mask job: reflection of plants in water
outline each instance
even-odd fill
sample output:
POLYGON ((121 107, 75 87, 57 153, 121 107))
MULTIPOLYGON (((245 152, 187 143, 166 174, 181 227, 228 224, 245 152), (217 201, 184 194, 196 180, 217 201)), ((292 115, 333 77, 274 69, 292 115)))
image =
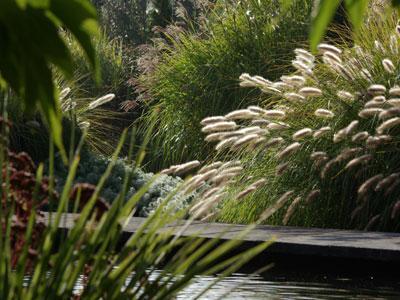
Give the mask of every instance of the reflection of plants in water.
POLYGON ((329 44, 320 44, 318 57, 302 49, 295 49, 296 59, 292 62, 297 71, 294 75, 282 76, 280 81, 272 82, 259 76, 241 75, 241 87, 257 87, 271 96, 272 107, 264 108, 253 106, 224 115, 203 120, 203 132, 207 133, 206 141, 217 141, 216 149, 221 152, 226 151, 235 156, 244 157, 250 167, 246 175, 267 179, 263 194, 256 195, 252 186, 246 191, 253 196, 239 202, 232 200, 227 202, 223 219, 241 221, 254 219, 257 214, 273 222, 281 223, 363 228, 368 229, 399 230, 399 214, 400 204, 397 197, 400 186, 400 167, 398 159, 400 112, 400 88, 398 84, 399 64, 399 33, 395 18, 384 19, 372 18, 360 34, 354 47, 341 49, 329 44))

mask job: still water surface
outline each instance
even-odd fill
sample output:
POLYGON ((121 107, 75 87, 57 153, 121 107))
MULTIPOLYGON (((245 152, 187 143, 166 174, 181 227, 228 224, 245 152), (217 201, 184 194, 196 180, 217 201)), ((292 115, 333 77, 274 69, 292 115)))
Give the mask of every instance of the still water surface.
MULTIPOLYGON (((209 300, 215 300, 219 299, 236 300, 249 299, 253 300, 268 299, 306 300, 323 299, 400 299, 400 280, 395 279, 391 276, 383 280, 370 277, 360 278, 354 279, 354 278, 319 276, 312 278, 308 277, 304 278, 297 274, 297 279, 293 279, 293 275, 287 276, 283 275, 269 274, 265 276, 243 274, 238 273, 226 278, 215 285, 202 296, 198 299, 209 300)), ((190 300, 194 299, 210 284, 217 278, 214 276, 200 276, 195 278, 191 284, 177 295, 177 299, 182 300, 190 300)), ((155 272, 150 276, 150 280, 155 279, 161 272, 155 272)), ((78 294, 81 287, 80 282, 78 282, 76 288, 78 294)), ((394 274, 398 278, 399 274, 394 274)))
MULTIPOLYGON (((339 278, 331 279, 324 277, 315 279, 315 281, 289 280, 284 277, 272 277, 268 278, 259 276, 251 276, 244 274, 236 274, 220 282, 204 295, 201 299, 231 299, 235 300, 244 299, 250 299, 254 300, 263 299, 346 299, 400 299, 400 283, 395 281, 393 282, 379 282, 372 278, 356 279, 339 278), (228 295, 225 294, 230 291, 233 291, 228 295)), ((194 299, 195 295, 211 282, 216 277, 197 277, 193 283, 186 289, 178 295, 178 299, 194 299)))

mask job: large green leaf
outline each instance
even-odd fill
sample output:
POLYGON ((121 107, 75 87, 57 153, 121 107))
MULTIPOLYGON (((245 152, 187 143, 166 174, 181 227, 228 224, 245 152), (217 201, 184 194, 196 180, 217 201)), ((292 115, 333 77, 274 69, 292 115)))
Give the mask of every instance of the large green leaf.
POLYGON ((90 38, 98 33, 98 25, 96 19, 96 12, 88 0, 0 0, 0 77, 4 86, 5 81, 15 92, 19 94, 24 102, 24 107, 29 111, 33 111, 39 103, 40 109, 48 123, 55 142, 63 155, 65 153, 62 140, 61 114, 56 89, 53 82, 52 70, 53 66, 59 69, 68 78, 73 74, 72 64, 73 65, 69 50, 59 33, 61 29, 70 31, 76 38, 86 53, 95 73, 99 76, 99 70, 96 58, 95 50, 90 38))
POLYGON ((366 11, 368 8, 368 0, 345 0, 345 4, 348 15, 353 26, 353 31, 358 31, 358 30, 362 24, 363 19, 366 11))
POLYGON ((95 72, 96 79, 99 79, 99 71, 97 57, 91 41, 92 37, 99 35, 99 29, 96 20, 97 13, 93 6, 85 0, 52 0, 50 8, 51 12, 61 21, 76 38, 85 52, 95 72))
POLYGON ((328 25, 329 25, 333 18, 337 9, 341 2, 341 0, 320 0, 317 6, 316 5, 316 10, 313 17, 312 24, 310 31, 310 45, 312 50, 315 51, 317 46, 324 36, 327 30, 328 25))

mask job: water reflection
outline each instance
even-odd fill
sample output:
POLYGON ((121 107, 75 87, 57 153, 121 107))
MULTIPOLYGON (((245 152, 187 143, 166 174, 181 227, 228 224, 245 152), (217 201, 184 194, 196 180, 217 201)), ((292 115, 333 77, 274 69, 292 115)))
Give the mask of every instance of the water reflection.
MULTIPOLYGON (((387 280, 379 281, 374 278, 348 278, 344 277, 330 278, 326 276, 319 276, 312 279, 308 277, 298 279, 293 279, 293 276, 275 275, 267 274, 266 277, 238 273, 226 278, 215 285, 198 299, 207 300, 213 300, 222 299, 237 300, 248 299, 252 300, 269 299, 307 300, 324 299, 400 299, 400 287, 398 279, 394 280, 387 280)), ((209 285, 216 280, 216 276, 197 276, 188 287, 177 295, 177 299, 187 300, 196 299, 199 294, 209 285)), ((74 291, 77 294, 82 291, 82 276, 76 284, 74 291)), ((160 275, 160 271, 153 270, 149 280, 154 280, 160 275)), ((28 284, 30 277, 25 277, 25 284, 28 284)))
MULTIPOLYGON (((287 281, 281 279, 277 280, 266 279, 260 276, 250 276, 243 274, 236 274, 221 281, 205 294, 201 299, 230 299, 234 300, 245 299, 296 299, 372 299, 400 299, 400 290, 394 286, 381 286, 372 280, 369 282, 357 282, 351 279, 343 278, 330 283, 287 281), (225 294, 231 291, 229 295, 225 294)), ((209 275, 209 277, 197 277, 191 285, 178 295, 177 299, 194 299, 194 297, 216 278, 209 275)))

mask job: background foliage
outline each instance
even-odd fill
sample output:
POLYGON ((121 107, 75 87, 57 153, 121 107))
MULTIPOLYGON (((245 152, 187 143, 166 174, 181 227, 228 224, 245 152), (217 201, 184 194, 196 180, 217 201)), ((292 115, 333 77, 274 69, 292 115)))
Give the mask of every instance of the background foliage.
POLYGON ((312 2, 305 0, 296 0, 287 11, 282 12, 278 2, 266 0, 258 1, 247 0, 238 2, 224 2, 217 4, 205 29, 200 34, 184 33, 171 36, 173 47, 164 53, 154 71, 140 77, 139 92, 144 93, 153 113, 143 119, 146 125, 151 115, 156 116, 159 121, 151 148, 150 158, 155 168, 186 160, 207 158, 211 150, 203 143, 200 131, 200 120, 209 115, 223 114, 231 110, 247 104, 257 103, 260 99, 257 91, 238 89, 238 77, 244 72, 262 75, 272 79, 277 78, 289 67, 294 47, 306 40, 312 2))

